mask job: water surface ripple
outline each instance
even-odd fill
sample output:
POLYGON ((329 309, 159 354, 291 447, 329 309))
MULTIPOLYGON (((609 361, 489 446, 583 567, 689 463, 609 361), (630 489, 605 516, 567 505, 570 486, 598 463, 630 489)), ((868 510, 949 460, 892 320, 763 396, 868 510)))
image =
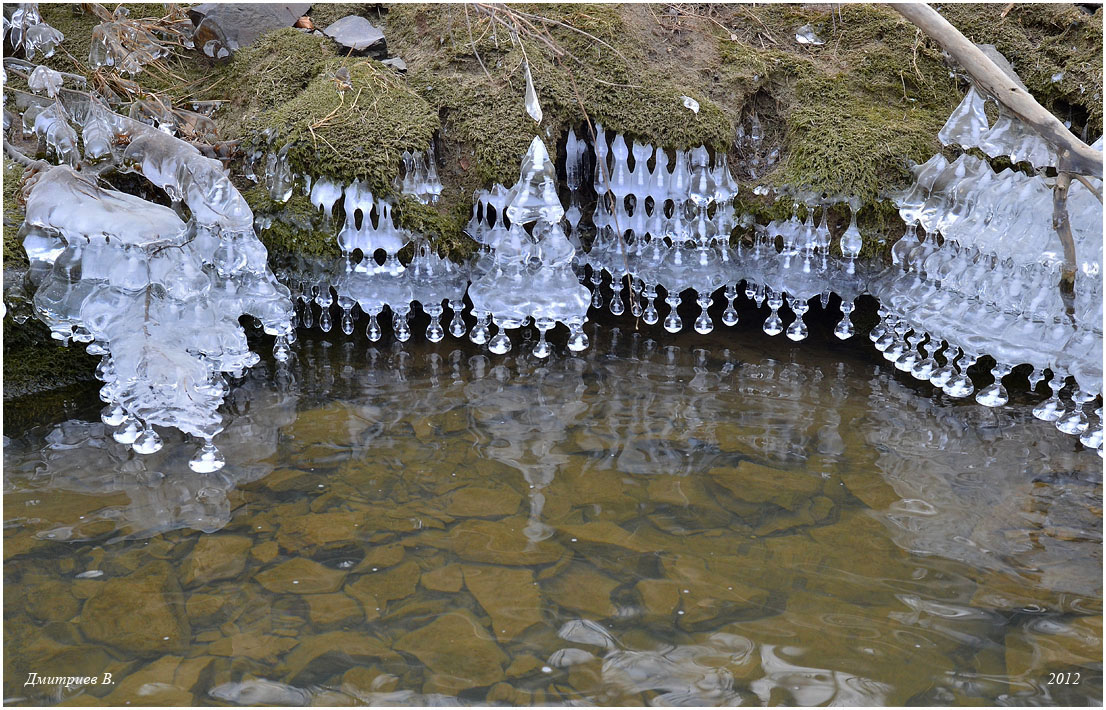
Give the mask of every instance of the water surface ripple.
POLYGON ((489 356, 464 342, 370 348, 363 342, 302 338, 294 362, 279 369, 271 360, 236 384, 227 403, 228 428, 217 440, 229 464, 217 474, 195 474, 185 465, 195 446, 169 434, 161 453, 137 457, 113 441, 91 402, 79 418, 8 432, 4 442, 5 696, 9 704, 596 704, 699 705, 1101 704, 1101 463, 1097 456, 1018 406, 994 410, 933 396, 872 359, 810 343, 797 347, 756 338, 673 342, 615 328, 593 331, 593 347, 580 357, 489 356), (41 677, 113 675, 112 686, 23 686, 32 671, 41 677), (1059 672, 1079 674, 1079 684, 1053 684, 1059 672))

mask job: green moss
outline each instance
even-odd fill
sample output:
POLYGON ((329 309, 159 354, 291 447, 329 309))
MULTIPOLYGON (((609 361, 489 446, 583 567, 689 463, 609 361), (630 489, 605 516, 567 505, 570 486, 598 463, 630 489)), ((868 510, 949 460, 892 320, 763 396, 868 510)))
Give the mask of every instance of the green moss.
POLYGON ((973 42, 992 44, 1007 58, 1036 99, 1062 119, 1071 118, 1074 132, 1081 133, 1085 125, 1089 143, 1103 133, 1103 61, 1103 14, 1100 6, 1092 16, 1070 3, 1014 4, 1009 10, 1003 4, 967 5, 943 5, 942 14, 973 42))
POLYGON ((428 238, 440 254, 459 261, 466 259, 476 251, 477 243, 460 232, 470 217, 470 205, 467 200, 447 197, 436 204, 422 204, 410 196, 402 196, 398 202, 394 213, 397 224, 401 227, 428 238))
POLYGON ((17 234, 23 220, 25 209, 18 201, 17 197, 22 179, 23 170, 21 166, 14 162, 5 158, 4 163, 3 190, 3 261, 5 266, 19 266, 28 264, 26 254, 22 247, 22 243, 17 234))
POLYGON ((255 131, 272 130, 274 148, 289 145, 288 158, 295 172, 335 178, 345 183, 357 177, 377 196, 386 196, 392 192, 391 182, 399 170, 401 152, 425 150, 439 126, 437 112, 389 68, 372 59, 342 58, 328 62, 322 75, 316 77, 294 98, 262 114, 251 126, 255 131), (335 75, 340 68, 348 69, 351 87, 341 92, 335 75))
POLYGON ((257 186, 243 191, 243 195, 253 210, 256 216, 270 220, 270 226, 257 232, 259 238, 272 255, 279 257, 301 254, 331 258, 341 256, 335 237, 337 226, 326 224, 324 215, 313 207, 308 197, 296 190, 286 204, 271 200, 264 187, 257 186))
POLYGON ((3 319, 3 394, 4 400, 47 391, 81 382, 92 381, 98 360, 84 352, 83 348, 61 346, 51 339, 48 331, 43 324, 33 319, 17 326, 9 315, 3 319))
POLYGON ((230 137, 242 136, 244 128, 255 122, 264 113, 295 99, 324 69, 326 61, 335 57, 333 41, 291 28, 285 28, 263 34, 251 45, 236 53, 226 69, 226 87, 231 98, 230 105, 218 115, 221 132, 230 137))

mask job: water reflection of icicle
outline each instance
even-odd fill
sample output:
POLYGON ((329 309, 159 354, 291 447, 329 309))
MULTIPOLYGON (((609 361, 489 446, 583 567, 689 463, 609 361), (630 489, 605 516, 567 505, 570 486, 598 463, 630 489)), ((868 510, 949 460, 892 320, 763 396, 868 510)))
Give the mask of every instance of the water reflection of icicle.
POLYGON ((51 526, 36 533, 42 539, 77 541, 83 538, 82 528, 97 520, 112 522, 116 533, 128 538, 147 538, 174 529, 193 529, 212 533, 230 522, 231 508, 227 495, 239 485, 259 479, 271 472, 280 428, 294 422, 297 397, 294 391, 276 389, 265 373, 257 371, 233 389, 227 403, 233 415, 222 436, 224 450, 234 453, 224 470, 200 475, 179 464, 191 456, 191 447, 180 433, 167 432, 162 451, 137 457, 112 439, 110 428, 101 423, 71 420, 57 424, 43 438, 45 442, 33 464, 13 465, 28 456, 25 446, 34 446, 35 432, 5 445, 5 488, 5 493, 16 500, 33 493, 59 490, 94 496, 106 496, 121 492, 129 498, 127 505, 103 507, 77 520, 61 519, 40 521, 51 526))

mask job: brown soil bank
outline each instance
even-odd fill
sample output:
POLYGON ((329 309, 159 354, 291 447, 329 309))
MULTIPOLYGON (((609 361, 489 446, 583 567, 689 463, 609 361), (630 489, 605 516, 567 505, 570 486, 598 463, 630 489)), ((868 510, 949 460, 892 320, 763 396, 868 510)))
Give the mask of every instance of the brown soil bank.
MULTIPOLYGON (((762 221, 791 213, 790 199, 753 196, 753 185, 798 186, 862 199, 863 257, 878 258, 903 229, 886 195, 909 180, 908 167, 942 149, 935 135, 967 86, 944 62, 940 49, 891 9, 878 4, 676 5, 459 5, 319 4, 308 13, 320 29, 349 13, 362 15, 384 28, 389 54, 407 62, 406 75, 366 57, 345 56, 332 40, 291 28, 268 33, 224 63, 214 63, 194 51, 175 54, 163 68, 149 67, 135 78, 141 88, 186 109, 192 100, 221 99, 228 102, 215 116, 222 138, 241 138, 245 147, 287 147, 296 173, 366 181, 376 195, 393 198, 399 223, 426 235, 445 254, 461 258, 475 246, 462 233, 474 190, 516 180, 519 162, 533 136, 540 133, 554 151, 570 126, 584 134, 587 119, 637 139, 674 149, 704 144, 727 154, 741 184, 740 207, 762 221), (429 207, 395 194, 391 184, 404 150, 422 151, 435 141, 444 188, 440 202, 429 207), (524 112, 524 62, 529 65, 545 118, 540 127, 524 112), (756 113, 765 138, 755 156, 734 141, 756 113), (799 44, 795 31, 808 24, 823 44, 799 44), (340 95, 334 78, 345 67, 352 87, 340 95), (775 151, 771 168, 752 174, 753 158, 764 164, 775 151), (697 114, 682 106, 685 95, 700 103, 697 114)), ((975 42, 994 44, 1011 62, 1034 96, 1090 141, 1102 133, 1102 12, 1068 4, 953 4, 940 7, 943 15, 975 42)), ((287 204, 273 204, 260 188, 242 187, 257 214, 272 217, 272 226, 259 235, 274 254, 338 254, 333 234, 299 190, 287 204)), ((85 59, 96 17, 68 5, 41 5, 44 18, 67 35, 51 66, 89 74, 85 59)), ((5 397, 36 377, 33 339, 5 338, 5 397)), ((20 218, 10 178, 5 181, 5 264, 26 263, 14 234, 20 218)), ((130 5, 132 17, 159 16, 161 5, 130 5)))

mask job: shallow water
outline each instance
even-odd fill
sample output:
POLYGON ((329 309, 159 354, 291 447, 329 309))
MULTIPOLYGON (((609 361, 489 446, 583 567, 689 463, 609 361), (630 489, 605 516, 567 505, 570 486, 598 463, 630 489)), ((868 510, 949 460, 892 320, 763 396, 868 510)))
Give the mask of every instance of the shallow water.
POLYGON ((271 359, 238 383, 227 405, 231 423, 217 441, 229 464, 217 475, 194 474, 185 465, 196 446, 167 434, 163 451, 143 458, 124 451, 99 422, 95 389, 75 394, 66 421, 41 422, 29 430, 4 432, 5 697, 9 703, 215 704, 501 703, 506 704, 1101 704, 1101 460, 1070 437, 1031 417, 1024 393, 1000 411, 948 399, 896 373, 863 343, 840 345, 817 336, 799 346, 746 329, 705 338, 634 332, 624 323, 593 332, 591 350, 542 362, 525 355, 489 356, 465 341, 371 348, 364 339, 301 337, 295 362, 279 372, 271 359), (32 671, 40 677, 113 675, 113 685, 23 686, 32 671))

